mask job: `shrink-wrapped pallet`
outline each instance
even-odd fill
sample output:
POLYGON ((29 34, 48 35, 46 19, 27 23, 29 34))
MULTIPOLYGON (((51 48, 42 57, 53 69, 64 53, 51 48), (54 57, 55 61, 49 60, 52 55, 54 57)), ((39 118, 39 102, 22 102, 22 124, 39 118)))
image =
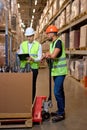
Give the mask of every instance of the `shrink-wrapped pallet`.
POLYGON ((52 5, 49 9, 48 13, 50 14, 48 16, 49 20, 52 18, 53 14, 53 9, 52 5))
POLYGON ((0 22, 1 26, 3 24, 5 24, 5 5, 6 7, 5 2, 4 0, 0 0, 0 22))
POLYGON ((76 79, 81 80, 83 78, 83 74, 84 70, 83 60, 79 61, 81 60, 77 60, 76 62, 75 60, 75 75, 74 75, 76 79))
POLYGON ((59 0, 59 8, 61 8, 63 4, 65 1, 66 0, 59 0))
POLYGON ((70 32, 70 49, 79 49, 80 39, 80 30, 74 30, 70 32))
POLYGON ((70 3, 66 8, 66 24, 69 24, 70 20, 70 3))
POLYGON ((58 10, 58 4, 57 0, 54 0, 53 5, 53 15, 55 15, 58 10))
POLYGON ((65 24, 66 18, 65 16, 67 15, 65 15, 66 13, 64 9, 60 15, 60 28, 64 26, 66 23, 65 24))
POLYGON ((81 5, 80 12, 81 14, 85 12, 87 12, 87 0, 80 0, 80 7, 81 5))
POLYGON ((70 73, 74 78, 75 70, 75 60, 74 59, 70 61, 69 65, 70 67, 69 66, 70 72, 70 73))
POLYGON ((65 33, 63 33, 60 37, 62 41, 64 44, 65 47, 65 33))
POLYGON ((87 47, 87 24, 83 26, 80 28, 80 48, 85 47, 87 47))
POLYGON ((74 49, 74 35, 75 31, 71 31, 70 34, 70 43, 69 47, 70 49, 74 49))
POLYGON ((55 25, 59 28, 60 28, 60 14, 55 21, 55 25))
POLYGON ((71 14, 70 19, 71 21, 78 16, 79 16, 80 10, 80 0, 74 0, 71 7, 71 14))
POLYGON ((80 30, 75 30, 74 35, 74 47, 75 49, 79 49, 80 41, 80 30))
POLYGON ((5 64, 5 34, 0 34, 0 66, 4 66, 5 64))
POLYGON ((65 48, 68 49, 69 49, 69 44, 70 40, 69 37, 69 33, 66 32, 65 35, 65 48))
POLYGON ((87 76, 87 59, 85 59, 84 62, 84 74, 82 75, 87 76))

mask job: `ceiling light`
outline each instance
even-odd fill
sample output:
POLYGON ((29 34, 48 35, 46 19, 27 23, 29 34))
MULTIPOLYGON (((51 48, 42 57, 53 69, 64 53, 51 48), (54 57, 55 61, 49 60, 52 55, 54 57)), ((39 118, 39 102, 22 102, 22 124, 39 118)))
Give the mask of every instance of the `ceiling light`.
POLYGON ((34 19, 34 15, 32 15, 32 19, 34 19))
POLYGON ((33 9, 33 13, 35 13, 35 9, 33 9))
POLYGON ((20 4, 18 2, 18 8, 20 8, 20 4))
POLYGON ((37 0, 35 0, 35 5, 37 5, 37 0))
POLYGON ((30 27, 32 27, 33 23, 31 21, 30 27))

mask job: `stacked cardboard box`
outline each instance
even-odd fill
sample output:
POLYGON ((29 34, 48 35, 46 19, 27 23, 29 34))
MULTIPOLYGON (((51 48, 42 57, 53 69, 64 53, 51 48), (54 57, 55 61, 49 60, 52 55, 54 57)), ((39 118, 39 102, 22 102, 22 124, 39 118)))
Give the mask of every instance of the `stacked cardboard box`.
MULTIPOLYGON (((19 120, 21 123, 22 126, 23 119, 25 123, 24 124, 25 127, 32 127, 32 74, 31 72, 29 73, 0 73, 0 119, 2 119, 6 124, 6 121, 8 125, 7 118, 9 122, 10 119, 10 123, 12 121, 17 123, 17 124, 14 125, 15 128, 16 127, 21 124, 20 123, 18 124, 17 122, 19 120)), ((13 127, 13 123, 11 126, 10 124, 10 128, 12 128, 13 127)), ((4 126, 2 125, 0 125, 0 128, 4 126)), ((7 126, 8 128, 9 126, 9 125, 7 126)))
POLYGON ((80 0, 80 5, 81 3, 80 7, 81 5, 80 12, 81 14, 85 12, 87 12, 87 0, 80 0))
POLYGON ((5 64, 5 34, 0 34, 0 66, 4 66, 5 64))
POLYGON ((70 3, 66 8, 66 24, 69 24, 70 22, 70 3))
POLYGON ((80 0, 74 0, 72 4, 71 10, 71 14, 70 19, 71 21, 78 16, 79 16, 80 10, 80 0))
POLYGON ((65 10, 61 12, 63 13, 60 14, 60 28, 64 26, 66 23, 66 19, 65 15, 66 17, 65 13, 66 14, 65 10))
POLYGON ((70 32, 70 47, 68 48, 73 49, 79 49, 80 39, 80 30, 74 30, 70 32))
POLYGON ((81 27, 80 30, 80 48, 85 47, 87 47, 87 25, 85 25, 81 27))

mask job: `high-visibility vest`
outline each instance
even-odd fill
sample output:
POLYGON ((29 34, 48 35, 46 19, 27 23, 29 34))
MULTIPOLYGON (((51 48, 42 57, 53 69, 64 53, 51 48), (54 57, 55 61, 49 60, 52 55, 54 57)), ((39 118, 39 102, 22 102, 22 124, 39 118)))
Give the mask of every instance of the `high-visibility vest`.
MULTIPOLYGON (((37 58, 38 54, 39 47, 39 43, 36 41, 35 40, 30 50, 30 51, 29 53, 28 47, 28 41, 24 41, 23 43, 22 41, 22 48, 23 54, 30 53, 28 54, 33 58, 37 58)), ((32 69, 38 69, 39 67, 39 62, 36 62, 30 61, 30 65, 32 69)), ((20 68, 24 68, 27 62, 26 60, 22 61, 21 60, 20 67, 20 68)))
MULTIPOLYGON (((63 41, 62 43, 62 52, 61 56, 53 60, 52 68, 51 75, 54 76, 66 75, 68 72, 66 58, 65 51, 63 41)), ((52 42, 50 45, 50 53, 52 53, 54 51, 55 47, 57 41, 61 39, 58 38, 54 43, 54 46, 52 42)))

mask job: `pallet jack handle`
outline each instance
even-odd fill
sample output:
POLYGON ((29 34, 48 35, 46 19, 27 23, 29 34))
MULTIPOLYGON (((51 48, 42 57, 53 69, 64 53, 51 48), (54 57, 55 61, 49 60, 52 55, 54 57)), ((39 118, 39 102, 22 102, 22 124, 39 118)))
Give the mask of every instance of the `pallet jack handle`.
POLYGON ((53 62, 51 58, 47 58, 46 60, 49 68, 49 94, 48 101, 51 101, 52 99, 52 93, 51 86, 52 86, 51 79, 51 74, 52 64, 53 62))

